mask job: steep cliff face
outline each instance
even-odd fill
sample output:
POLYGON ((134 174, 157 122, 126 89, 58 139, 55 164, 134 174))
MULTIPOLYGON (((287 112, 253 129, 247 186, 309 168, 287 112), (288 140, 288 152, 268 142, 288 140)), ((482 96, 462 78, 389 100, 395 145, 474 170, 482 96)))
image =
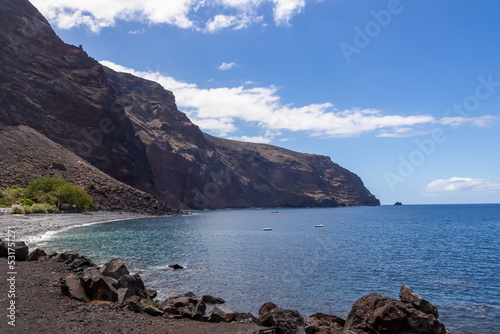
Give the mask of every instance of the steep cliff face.
POLYGON ((248 206, 274 206, 295 207, 300 206, 317 207, 372 205, 379 205, 378 200, 365 188, 363 183, 357 175, 332 162, 329 157, 310 154, 304 154, 273 146, 264 144, 244 143, 205 135, 207 139, 215 145, 215 150, 224 162, 232 168, 241 183, 246 185, 246 195, 243 199, 248 206))
POLYGON ((364 186, 360 178, 354 174, 334 163, 328 157, 309 154, 304 154, 269 145, 240 142, 215 137, 205 134, 182 113, 177 110, 173 94, 163 89, 159 84, 105 68, 108 79, 116 93, 118 103, 125 106, 125 112, 131 119, 135 130, 146 148, 150 167, 154 175, 158 197, 173 207, 188 207, 201 209, 259 207, 299 207, 303 206, 318 207, 364 205, 379 205, 378 201, 364 186))
POLYGON ((108 174, 112 172, 117 179, 148 192, 153 192, 154 182, 142 142, 135 135, 131 122, 125 115, 122 106, 117 104, 115 95, 102 66, 79 48, 66 44, 60 40, 40 13, 27 1, 9 1, 1 0, 0 5, 0 82, 2 93, 0 97, 0 121, 15 124, 25 124, 78 155, 108 174))
POLYGON ((175 214, 175 212, 149 194, 127 185, 114 179, 71 152, 52 141, 40 133, 29 127, 22 125, 0 127, 0 188, 19 185, 25 186, 33 180, 41 176, 58 177, 63 178, 83 188, 98 201, 100 208, 107 210, 117 210, 156 214, 175 214))
POLYGON ((237 142, 213 137, 204 133, 176 108, 174 95, 156 83, 105 68, 78 47, 68 45, 60 40, 40 13, 26 0, 9 1, 0 0, 0 126, 25 126, 54 142, 116 180, 155 196, 171 207, 207 209, 254 207, 278 207, 360 205, 379 205, 378 201, 364 186, 359 177, 334 163, 327 157, 298 153, 272 146, 237 142))

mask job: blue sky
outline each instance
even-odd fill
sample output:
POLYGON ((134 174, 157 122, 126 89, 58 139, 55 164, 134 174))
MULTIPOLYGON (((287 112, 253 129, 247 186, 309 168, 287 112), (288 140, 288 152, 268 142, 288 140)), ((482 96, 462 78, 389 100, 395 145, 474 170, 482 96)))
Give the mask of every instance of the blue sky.
POLYGON ((130 72, 159 82, 176 95, 178 107, 206 132, 227 138, 268 143, 303 152, 327 155, 334 161, 358 174, 384 205, 400 201, 407 204, 444 203, 500 203, 500 109, 500 46, 498 34, 500 30, 500 2, 491 0, 469 1, 394 0, 382 1, 340 0, 126 0, 32 0, 65 42, 82 46, 90 56, 115 69, 130 72))

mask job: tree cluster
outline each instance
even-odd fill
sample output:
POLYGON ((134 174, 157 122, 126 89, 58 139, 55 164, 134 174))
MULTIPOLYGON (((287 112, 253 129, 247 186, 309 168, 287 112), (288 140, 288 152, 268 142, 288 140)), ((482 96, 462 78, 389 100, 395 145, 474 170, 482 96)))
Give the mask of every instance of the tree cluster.
POLYGON ((13 204, 20 204, 22 208, 16 209, 22 213, 55 212, 61 210, 85 210, 94 208, 96 204, 95 200, 90 196, 81 188, 68 182, 64 179, 52 177, 41 177, 31 182, 26 188, 16 187, 11 187, 0 192, 0 206, 9 206, 13 204))

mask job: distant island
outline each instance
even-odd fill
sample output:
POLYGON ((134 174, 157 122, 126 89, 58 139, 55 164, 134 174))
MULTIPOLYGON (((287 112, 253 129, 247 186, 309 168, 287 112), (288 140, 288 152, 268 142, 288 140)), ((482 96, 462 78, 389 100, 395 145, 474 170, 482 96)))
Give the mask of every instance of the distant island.
POLYGON ((397 202, 393 205, 398 206, 402 206, 403 204, 402 203, 398 201, 399 202, 397 202))

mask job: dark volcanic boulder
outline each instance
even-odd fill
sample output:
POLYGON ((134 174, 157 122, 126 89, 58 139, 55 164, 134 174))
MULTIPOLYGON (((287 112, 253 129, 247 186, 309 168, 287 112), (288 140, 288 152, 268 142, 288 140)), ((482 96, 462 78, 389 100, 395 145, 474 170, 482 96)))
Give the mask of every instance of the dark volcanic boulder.
POLYGON ((219 304, 224 304, 225 302, 225 300, 221 298, 217 297, 214 297, 210 295, 204 295, 203 294, 202 299, 206 304, 212 304, 210 305, 219 304))
POLYGON ((105 276, 111 277, 118 280, 124 275, 129 275, 129 272, 125 265, 125 263, 119 259, 115 258, 107 262, 100 270, 101 273, 105 276))
POLYGON ((8 251, 7 242, 1 241, 0 242, 0 257, 7 257, 8 255, 8 251))
POLYGON ((47 257, 47 255, 45 251, 37 248, 38 249, 36 249, 30 253, 26 259, 26 261, 44 261, 47 257))
POLYGON ((124 275, 115 283, 112 285, 117 289, 118 297, 118 302, 121 302, 132 296, 138 296, 142 298, 146 298, 147 296, 144 284, 140 276, 137 273, 133 275, 124 275))
POLYGON ((100 300, 114 302, 118 301, 118 293, 113 285, 114 281, 102 275, 100 271, 95 268, 91 267, 84 270, 79 277, 80 281, 86 292, 90 296, 92 300, 100 300))
POLYGON ((145 289, 146 294, 147 298, 151 299, 152 300, 157 297, 157 293, 158 294, 156 290, 150 289, 145 289))
POLYGON ((59 262, 63 262, 67 264, 71 263, 75 258, 79 256, 79 254, 77 253, 68 253, 67 251, 63 251, 65 252, 58 253, 53 257, 52 258, 54 261, 59 262))
POLYGON ((78 271, 82 271, 79 274, 79 279, 88 296, 93 300, 99 300, 115 302, 122 302, 132 297, 137 296, 139 300, 147 297, 145 286, 139 274, 130 275, 122 260, 114 259, 106 263, 101 269, 97 269, 89 259, 85 257, 77 257, 72 263, 76 265, 80 263, 78 271), (88 267, 83 267, 90 264, 88 267))
POLYGON ((20 261, 24 261, 26 260, 28 256, 29 250, 28 246, 22 241, 18 241, 20 242, 15 242, 15 248, 14 246, 15 252, 15 256, 16 260, 20 261))
POLYGON ((410 333, 419 334, 423 333, 430 334, 446 334, 445 326, 438 321, 434 315, 422 312, 409 303, 404 303, 395 299, 385 297, 374 293, 363 297, 354 303, 353 307, 346 321, 344 328, 357 334, 367 333, 368 334, 391 334, 410 333))
POLYGON ((178 264, 170 264, 172 265, 168 265, 168 267, 173 269, 175 270, 184 269, 184 267, 178 264))
POLYGON ((209 322, 231 322, 235 316, 235 312, 224 306, 216 305, 215 305, 208 319, 209 322))
POLYGON ((117 302, 118 300, 118 293, 110 283, 106 280, 102 278, 92 284, 92 294, 91 296, 93 300, 97 300, 113 302, 117 302))
POLYGON ((80 279, 75 277, 71 277, 62 278, 60 279, 61 283, 61 290, 63 294, 77 300, 85 302, 90 302, 90 299, 81 283, 80 279))
MULTIPOLYGON (((25 261, 28 256, 29 249, 25 242, 19 241, 14 243, 15 259, 18 261, 25 261)), ((0 241, 0 257, 8 257, 9 255, 9 243, 6 241, 0 241)))
POLYGON ((97 267, 88 257, 84 256, 77 256, 69 263, 67 263, 69 268, 72 270, 76 272, 82 271, 87 268, 90 267, 96 268, 97 267))
POLYGON ((124 302, 130 309, 137 313, 141 312, 142 311, 144 307, 142 303, 141 302, 141 298, 138 296, 134 296, 127 298, 124 302))
POLYGON ((274 327, 279 327, 283 329, 286 333, 305 334, 305 324, 304 319, 298 311, 294 310, 282 309, 276 306, 274 303, 268 302, 261 307, 259 311, 259 319, 263 326, 274 327))
POLYGON ((126 305, 132 310, 137 313, 142 312, 149 314, 153 316, 160 316, 164 315, 164 312, 153 306, 144 304, 144 300, 139 297, 140 296, 135 295, 135 296, 130 297, 125 300, 124 303, 126 305))
POLYGON ((306 333, 309 334, 342 334, 344 329, 345 320, 339 317, 333 315, 329 315, 321 313, 317 313, 310 316, 305 319, 306 333))
POLYGON ((233 322, 244 323, 250 323, 259 324, 259 319, 255 317, 252 313, 243 313, 235 312, 233 318, 233 322))
POLYGON ((142 310, 143 312, 153 316, 163 316, 164 314, 164 312, 154 307, 147 305, 148 306, 144 306, 142 310))
POLYGON ((262 323, 266 323, 271 320, 267 318, 271 311, 278 308, 279 307, 275 304, 271 302, 267 302, 269 303, 265 303, 259 310, 259 318, 262 323))
POLYGON ((206 309, 206 304, 200 299, 202 298, 196 296, 192 293, 187 293, 181 296, 170 297, 160 304, 158 308, 165 313, 173 316, 177 316, 181 318, 186 318, 196 320, 200 320, 205 313, 206 309))
POLYGON ((425 313, 432 314, 438 319, 439 315, 437 307, 425 300, 419 295, 413 292, 411 288, 403 284, 400 291, 399 296, 401 302, 409 303, 416 307, 419 310, 425 313))

